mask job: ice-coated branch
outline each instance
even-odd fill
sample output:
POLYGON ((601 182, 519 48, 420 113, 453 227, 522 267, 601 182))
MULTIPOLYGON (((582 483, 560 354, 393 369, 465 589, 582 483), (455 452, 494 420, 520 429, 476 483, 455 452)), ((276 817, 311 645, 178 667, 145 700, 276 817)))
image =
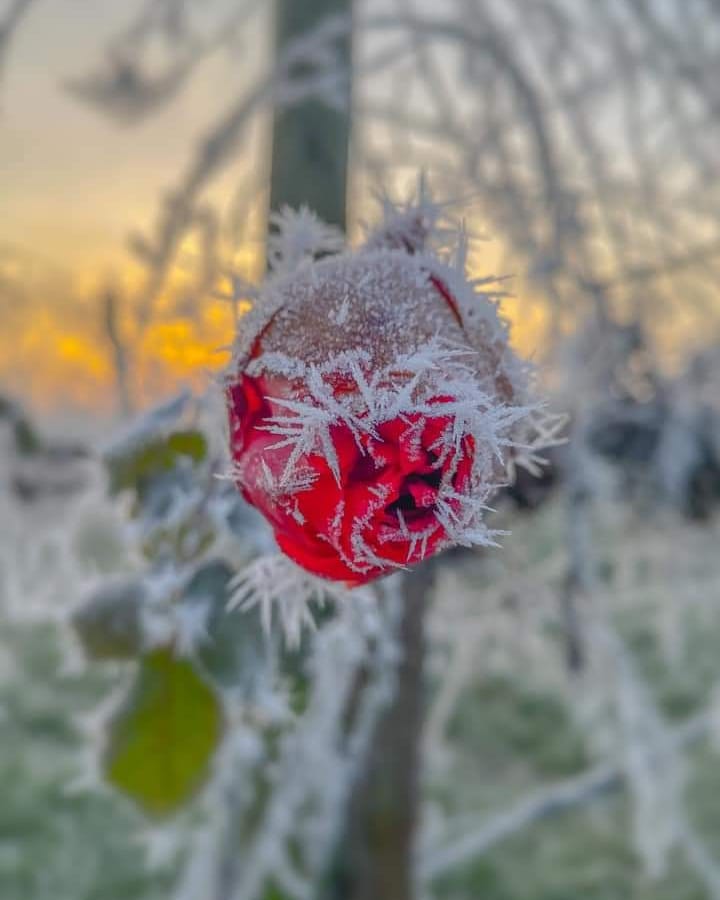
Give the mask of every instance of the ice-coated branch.
MULTIPOLYGON (((447 828, 447 835, 439 847, 424 847, 420 854, 420 874, 424 880, 430 881, 490 851, 500 843, 528 827, 549 817, 585 806, 604 794, 627 785, 627 776, 622 761, 602 764, 579 776, 541 790, 495 817, 481 823, 478 828, 470 828, 467 816, 454 828, 451 821, 447 828)), ((669 745, 672 750, 688 747, 708 736, 712 721, 706 711, 694 717, 672 732, 669 738, 669 745)))
POLYGON ((718 226, 717 198, 701 199, 703 185, 717 173, 717 158, 710 150, 711 134, 716 142, 720 118, 709 79, 694 77, 717 66, 717 18, 709 12, 699 24, 699 13, 678 2, 661 15, 639 0, 613 6, 590 3, 566 4, 553 0, 530 8, 523 2, 498 3, 493 0, 457 0, 446 12, 429 14, 416 11, 404 0, 387 9, 369 4, 358 25, 372 34, 409 34, 415 50, 404 74, 419 102, 378 102, 369 91, 364 106, 368 118, 381 117, 383 134, 431 135, 433 148, 443 144, 453 172, 477 190, 478 202, 508 240, 514 255, 526 261, 528 274, 541 286, 553 308, 587 302, 599 312, 620 296, 646 318, 674 303, 678 293, 668 284, 686 284, 695 296, 709 296, 708 272, 717 270, 717 261, 683 271, 672 262, 702 256, 718 226), (442 110, 436 100, 443 84, 427 61, 435 47, 464 59, 463 77, 445 95, 442 110), (663 174, 674 161, 687 168, 689 190, 680 195, 663 174), (708 114, 700 120, 695 112, 698 92, 708 114), (700 58, 704 65, 691 65, 683 80, 676 70, 700 58), (667 135, 660 143, 650 139, 652 127, 667 135), (610 128, 599 126, 605 111, 614 123, 610 128), (636 274, 653 282, 638 286, 636 274), (662 84, 656 103, 653 85, 662 84))
POLYGON ((150 321, 156 298, 164 283, 180 241, 196 221, 198 198, 211 179, 228 163, 253 115, 265 104, 281 108, 290 107, 312 97, 334 103, 349 75, 346 70, 337 68, 333 46, 348 33, 348 21, 342 17, 326 19, 315 29, 290 43, 268 72, 239 99, 235 100, 202 140, 178 185, 171 192, 157 224, 155 235, 148 241, 142 240, 143 253, 148 263, 148 276, 138 301, 138 322, 141 329, 150 321), (304 66, 301 74, 289 75, 294 66, 304 66))
POLYGON ((178 896, 179 900, 197 900, 200 896, 217 900, 255 900, 273 882, 298 900, 310 896, 323 871, 337 835, 341 814, 379 714, 392 697, 396 684, 398 605, 389 594, 381 607, 370 590, 359 590, 346 599, 335 620, 314 634, 308 674, 310 680, 308 703, 301 716, 293 716, 278 697, 268 696, 256 711, 257 725, 246 720, 230 743, 244 752, 239 756, 227 749, 217 764, 216 775, 207 798, 209 822, 193 853, 178 896))
POLYGON ((677 741, 639 673, 622 640, 606 621, 596 620, 593 624, 593 637, 609 655, 617 682, 616 699, 624 756, 623 766, 626 780, 633 802, 635 844, 651 877, 658 877, 666 871, 668 851, 677 846, 684 850, 687 860, 705 885, 712 900, 720 899, 720 863, 713 858, 704 839, 690 821, 684 798, 686 776, 685 743, 677 741))
POLYGON ((118 306, 119 298, 118 294, 112 287, 107 289, 100 299, 102 319, 105 334, 111 346, 114 367, 120 415, 126 417, 132 412, 132 395, 128 381, 129 371, 129 351, 121 331, 118 306))
POLYGON ((231 47, 260 7, 260 0, 248 0, 233 5, 232 10, 209 27, 195 28, 185 0, 148 0, 123 32, 114 36, 107 49, 102 65, 97 70, 67 81, 66 88, 69 92, 124 125, 134 125, 158 111, 179 94, 199 65, 220 47, 231 47), (163 46, 165 58, 161 66, 149 64, 159 43, 163 46))

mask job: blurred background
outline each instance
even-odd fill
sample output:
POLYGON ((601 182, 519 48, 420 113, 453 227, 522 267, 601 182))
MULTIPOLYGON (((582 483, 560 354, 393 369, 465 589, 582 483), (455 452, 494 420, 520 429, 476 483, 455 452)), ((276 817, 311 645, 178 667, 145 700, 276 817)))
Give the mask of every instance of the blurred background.
POLYGON ((713 0, 20 0, 0 0, 0 897, 4 900, 241 900, 475 900, 718 900, 720 894, 720 525, 720 4, 713 0), (254 616, 226 612, 228 586, 238 571, 272 545, 263 527, 222 478, 225 439, 216 384, 264 267, 269 209, 306 204, 357 241, 379 212, 378 194, 410 199, 421 175, 472 236, 467 266, 475 278, 503 277, 501 309, 552 408, 567 413, 566 443, 550 450, 541 476, 523 474, 499 495, 493 525, 508 532, 501 549, 447 554, 428 573, 425 647, 406 648, 418 665, 409 691, 381 692, 394 654, 375 637, 359 640, 332 617, 292 652, 268 645, 254 616), (346 707, 332 701, 344 678, 350 686, 346 707), (383 784, 382 771, 407 773, 394 785, 383 784), (387 738, 387 709, 403 727, 387 738))

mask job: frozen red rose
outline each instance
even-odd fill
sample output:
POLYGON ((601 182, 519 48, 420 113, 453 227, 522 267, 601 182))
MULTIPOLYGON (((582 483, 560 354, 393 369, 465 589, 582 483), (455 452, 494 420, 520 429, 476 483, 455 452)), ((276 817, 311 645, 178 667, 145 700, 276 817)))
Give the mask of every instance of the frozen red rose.
POLYGON ((298 254, 297 218, 285 214, 274 256, 277 270, 259 291, 251 312, 241 322, 234 362, 228 377, 227 392, 234 477, 245 498, 267 518, 281 550, 299 565, 318 576, 356 585, 419 561, 453 544, 488 543, 492 538, 483 521, 487 502, 505 477, 508 453, 529 410, 521 403, 523 380, 491 297, 475 289, 464 277, 461 241, 456 266, 437 257, 422 244, 430 228, 421 211, 385 223, 360 250, 311 259, 298 254), (283 242, 293 264, 282 270, 283 242))

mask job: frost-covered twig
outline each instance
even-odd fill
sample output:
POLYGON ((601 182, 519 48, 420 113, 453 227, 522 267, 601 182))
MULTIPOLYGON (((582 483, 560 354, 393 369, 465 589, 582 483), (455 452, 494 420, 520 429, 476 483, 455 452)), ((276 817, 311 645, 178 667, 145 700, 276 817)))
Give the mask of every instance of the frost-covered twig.
MULTIPOLYGON (((579 776, 541 790, 487 821, 482 821, 478 828, 471 828, 467 816, 454 828, 451 820, 447 827, 447 835, 438 847, 425 846, 420 854, 420 873, 425 880, 430 881, 492 850, 495 846, 533 824, 551 816, 586 805, 607 792, 627 785, 627 776, 622 761, 598 766, 579 776)), ((674 750, 687 747, 706 737, 711 727, 710 716, 704 711, 671 732, 668 745, 674 750)))
POLYGON ((268 103, 280 107, 291 106, 309 98, 332 99, 347 78, 347 72, 337 69, 333 46, 335 42, 347 34, 348 24, 341 16, 328 20, 290 44, 271 69, 243 96, 232 103, 222 118, 202 140, 191 162, 162 213, 155 235, 147 246, 149 264, 147 280, 138 302, 138 320, 142 328, 150 321, 157 295, 165 280, 180 241, 195 216, 198 196, 214 175, 228 162, 251 118, 262 105, 268 103), (305 65, 304 75, 289 75, 292 66, 305 65))
POLYGON ((217 900, 255 900, 271 882, 281 886, 296 900, 308 897, 322 871, 335 839, 342 810, 378 715, 393 694, 397 661, 396 632, 399 609, 390 597, 380 609, 371 591, 361 590, 348 597, 338 611, 336 619, 314 634, 308 674, 310 681, 308 704, 301 717, 294 717, 269 695, 265 714, 261 705, 256 714, 277 732, 272 751, 259 730, 250 770, 228 756, 219 760, 216 777, 208 795, 209 831, 194 851, 179 899, 200 900, 192 891, 202 889, 202 897, 217 900), (219 793, 226 798, 220 805, 213 798, 219 793))

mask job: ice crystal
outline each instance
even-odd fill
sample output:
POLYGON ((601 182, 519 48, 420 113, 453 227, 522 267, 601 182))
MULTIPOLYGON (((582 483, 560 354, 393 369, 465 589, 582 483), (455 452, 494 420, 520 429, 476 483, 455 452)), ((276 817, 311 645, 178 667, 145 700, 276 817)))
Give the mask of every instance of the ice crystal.
POLYGON ((208 622, 211 609, 209 600, 206 599, 198 602, 184 602, 176 604, 173 608, 173 613, 175 636, 174 646, 177 653, 181 656, 192 656, 200 645, 209 643, 208 622))
POLYGON ((418 180, 415 196, 407 202, 399 202, 384 191, 378 193, 377 197, 381 206, 382 214, 380 225, 370 227, 365 225, 367 234, 365 244, 366 249, 391 248, 400 250, 412 254, 423 250, 430 244, 436 245, 442 242, 443 238, 456 230, 443 225, 443 221, 449 205, 438 203, 433 198, 425 178, 421 175, 418 180))
MULTIPOLYGON (((455 461, 444 470, 435 504, 436 522, 422 533, 405 534, 408 530, 400 511, 397 533, 387 530, 387 542, 410 538, 407 562, 411 561, 419 547, 422 556, 429 538, 442 527, 450 543, 466 545, 493 543, 492 535, 482 521, 490 497, 503 481, 508 448, 515 450, 516 460, 536 461, 538 441, 544 446, 555 437, 555 426, 544 426, 540 408, 530 405, 517 406, 502 402, 482 389, 475 376, 476 351, 454 346, 436 338, 416 352, 400 356, 393 364, 371 371, 368 366, 368 354, 362 350, 346 352, 320 366, 302 366, 302 379, 308 390, 306 400, 270 399, 285 411, 270 418, 264 427, 280 439, 270 449, 291 447, 279 487, 287 494, 312 489, 312 480, 302 461, 312 454, 322 454, 339 485, 342 476, 330 429, 340 424, 346 426, 362 451, 365 436, 378 441, 380 425, 399 418, 408 422, 404 440, 417 440, 426 423, 436 418, 449 423, 431 449, 437 454, 438 469, 452 456, 455 461), (460 494, 453 488, 453 479, 463 452, 463 442, 470 437, 474 446, 472 478, 468 490, 460 494), (515 432, 522 424, 528 433, 528 444, 519 444, 515 432), (348 390, 336 396, 332 386, 341 375, 348 390)), ((372 551, 362 536, 371 519, 390 499, 379 490, 370 499, 365 517, 353 524, 351 541, 355 559, 346 561, 359 571, 378 565, 398 565, 372 551)))
POLYGON ((310 261, 322 255, 340 252, 344 246, 344 236, 339 229, 324 222, 312 211, 303 205, 298 211, 285 206, 281 210, 270 215, 271 234, 268 240, 268 260, 272 271, 276 273, 287 273, 295 271, 303 262, 310 261))
MULTIPOLYGON (((464 226, 449 220, 447 205, 435 203, 421 178, 414 202, 399 204, 383 199, 383 219, 357 251, 343 247, 338 231, 324 227, 307 209, 294 214, 285 209, 274 221, 276 231, 271 244, 272 274, 259 289, 253 311, 241 322, 230 379, 238 372, 261 379, 273 412, 259 426, 277 437, 267 451, 286 451, 280 474, 263 464, 261 477, 274 503, 302 525, 303 516, 294 497, 312 489, 316 477, 307 463, 309 456, 322 457, 340 487, 344 477, 333 434, 338 425, 351 434, 362 454, 370 454, 381 467, 382 424, 398 419, 407 425, 400 441, 419 444, 428 423, 439 431, 430 452, 440 476, 433 507, 434 521, 415 532, 400 512, 381 534, 380 544, 408 542, 407 564, 424 555, 431 539, 435 547, 494 543, 494 535, 483 522, 490 498, 520 464, 536 472, 541 460, 538 451, 559 442, 563 422, 548 415, 529 397, 529 373, 509 347, 507 324, 499 316, 500 281, 493 276, 471 280, 466 273, 469 238, 464 226), (471 471, 460 490, 455 484, 459 466, 469 460, 471 471)), ((365 540, 372 521, 392 500, 380 490, 371 493, 360 517, 350 525, 349 543, 342 497, 337 502, 335 526, 323 537, 356 573, 400 565, 365 540)))
POLYGON ((315 619, 311 610, 312 603, 321 608, 327 601, 347 598, 349 592, 342 587, 313 576, 281 554, 261 556, 237 575, 230 584, 228 608, 239 608, 244 611, 259 607, 263 629, 270 635, 275 612, 287 643, 290 648, 299 646, 304 629, 315 630, 315 619))

